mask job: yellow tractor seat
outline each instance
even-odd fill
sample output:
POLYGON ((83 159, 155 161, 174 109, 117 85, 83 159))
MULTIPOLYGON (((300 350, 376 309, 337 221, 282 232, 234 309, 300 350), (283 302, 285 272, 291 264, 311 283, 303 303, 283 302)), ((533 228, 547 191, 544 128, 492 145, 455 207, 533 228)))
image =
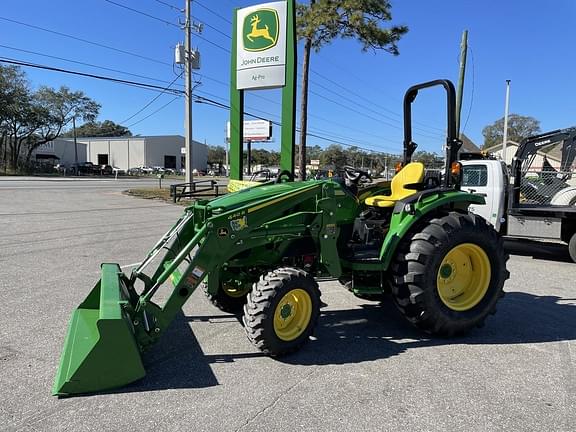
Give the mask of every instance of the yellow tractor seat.
POLYGON ((369 197, 365 201, 366 205, 374 207, 393 207, 396 202, 416 193, 418 188, 414 188, 415 185, 422 184, 424 179, 424 165, 420 162, 411 162, 402 168, 393 178, 391 182, 391 195, 377 195, 369 197))

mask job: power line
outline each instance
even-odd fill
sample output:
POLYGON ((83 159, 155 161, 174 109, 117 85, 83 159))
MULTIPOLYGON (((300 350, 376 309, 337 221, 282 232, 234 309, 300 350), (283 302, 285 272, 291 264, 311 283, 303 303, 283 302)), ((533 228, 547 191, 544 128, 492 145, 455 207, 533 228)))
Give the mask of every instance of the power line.
MULTIPOLYGON (((308 129, 310 130, 314 129, 314 130, 327 135, 336 137, 339 139, 343 139, 356 142, 362 142, 373 146, 373 143, 361 139, 348 137, 340 134, 336 134, 330 131, 316 127, 308 129)), ((358 132, 364 135, 369 135, 377 138, 382 141, 386 141, 395 144, 398 142, 381 136, 372 134, 361 130, 348 127, 348 129, 358 132)), ((278 118, 281 116, 256 108, 246 106, 250 110, 264 114, 268 116, 267 121, 273 117, 278 118)), ((205 91, 200 91, 201 93, 223 101, 227 101, 227 99, 205 91)), ((323 120, 341 126, 335 122, 331 122, 327 119, 321 118, 323 120)), ((275 103, 280 104, 274 101, 275 103)))
MULTIPOLYGON (((216 32, 229 39, 233 38, 228 34, 218 28, 213 26, 209 24, 205 21, 197 18, 193 16, 192 18, 196 20, 201 21, 206 27, 210 28, 216 32)), ((171 4, 161 0, 154 0, 157 2, 171 9, 183 12, 183 10, 178 8, 175 6, 171 4)), ((217 14, 213 10, 201 4, 196 1, 195 3, 207 10, 218 16, 221 16, 217 14)), ((231 24, 233 23, 229 21, 227 21, 231 24)))
MULTIPOLYGON (((176 95, 176 97, 161 107, 142 119, 127 126, 128 128, 145 120, 167 106, 184 93, 182 90, 172 89, 168 87, 162 87, 149 84, 136 82, 98 75, 80 72, 38 64, 0 57, 0 62, 3 63, 46 70, 63 73, 81 76, 123 84, 157 91, 161 91, 161 94, 166 93, 170 93, 176 95)), ((194 96, 197 102, 208 102, 227 109, 230 109, 229 105, 223 104, 208 98, 198 96, 194 96)), ((341 144, 345 146, 361 148, 361 147, 338 141, 312 133, 308 133, 309 136, 328 141, 341 144)), ((267 119, 249 112, 245 112, 246 115, 256 118, 266 120, 267 119)), ((273 121, 276 125, 281 126, 281 123, 273 121)), ((119 123, 122 124, 131 118, 119 123)), ((367 150, 373 151, 371 148, 367 150)), ((146 107, 152 103, 150 102, 146 107)))
MULTIPOLYGON (((307 136, 314 137, 328 142, 340 144, 347 147, 354 147, 359 148, 370 151, 376 151, 376 150, 368 148, 353 144, 348 143, 307 131, 307 136)), ((197 96, 198 100, 196 101, 202 103, 210 102, 210 104, 223 108, 230 109, 230 105, 216 101, 212 99, 201 96, 197 96)), ((258 115, 248 111, 244 111, 244 115, 254 118, 262 120, 269 121, 274 124, 281 127, 282 126, 281 122, 273 120, 258 115)), ((277 117, 269 113, 258 109, 251 108, 254 110, 260 112, 272 117, 277 117)), ((346 137, 342 137, 342 138, 357 142, 362 141, 346 137)), ((202 92, 218 99, 224 99, 217 96, 208 94, 207 92, 202 92)), ((299 132, 301 128, 296 128, 296 131, 299 132)), ((386 147, 379 147, 383 149, 386 147)))
MULTIPOLYGON (((336 63, 328 58, 324 55, 317 54, 317 56, 323 59, 327 62, 340 69, 344 70, 350 76, 354 78, 358 81, 363 83, 373 88, 376 87, 373 82, 368 82, 363 78, 353 73, 350 69, 345 67, 342 63, 336 63)), ((421 122, 415 122, 413 123, 417 123, 425 127, 438 130, 444 132, 444 130, 433 126, 427 125, 421 122)), ((399 103, 404 102, 395 97, 387 95, 392 99, 399 103)), ((386 93, 388 92, 381 87, 377 87, 383 92, 386 93)), ((399 115, 398 113, 394 115, 399 115)))
POLYGON ((135 57, 146 60, 156 63, 165 65, 172 66, 172 64, 167 62, 162 61, 152 58, 128 51, 100 43, 92 41, 68 34, 52 30, 38 26, 26 23, 8 18, 0 16, 0 20, 24 26, 45 32, 53 34, 71 39, 95 46, 111 50, 117 52, 135 57))
MULTIPOLYGON (((390 117, 382 113, 359 103, 336 92, 332 89, 315 82, 315 85, 327 91, 344 99, 362 109, 366 110, 393 122, 398 123, 395 125, 383 121, 382 123, 386 124, 391 127, 401 130, 402 127, 397 124, 402 124, 398 119, 390 117)), ((376 106, 401 118, 401 115, 393 111, 379 105, 361 96, 347 88, 326 77, 322 74, 311 69, 311 72, 318 76, 347 91, 347 92, 376 106)), ((435 132, 422 129, 414 125, 414 129, 424 132, 418 134, 428 138, 434 139, 439 137, 443 139, 443 136, 435 132), (433 134, 437 136, 429 135, 433 134)), ((205 24, 229 38, 231 38, 218 29, 208 24, 205 24)), ((345 106, 330 99, 324 98, 330 102, 338 104, 339 106, 343 107, 345 106)), ((196 3, 204 7, 217 15, 213 10, 202 5, 196 0, 195 1, 196 3)), ((439 131, 444 131, 438 128, 428 127, 430 129, 435 129, 439 131)), ((323 97, 317 93, 316 96, 323 97)), ((414 123, 419 123, 415 121, 414 123)))
POLYGON ((147 17, 166 24, 177 28, 180 29, 180 26, 172 22, 163 19, 153 15, 147 13, 116 2, 112 0, 103 0, 106 2, 112 4, 116 6, 130 11, 147 17))
MULTIPOLYGON (((393 124, 383 121, 381 122, 396 129, 402 130, 402 123, 398 120, 394 118, 388 116, 380 112, 365 106, 343 95, 339 94, 335 92, 331 89, 316 82, 315 85, 329 92, 339 96, 339 98, 344 100, 362 109, 384 118, 397 124, 393 124)), ((342 107, 346 107, 346 105, 337 102, 331 99, 329 99, 317 93, 313 93, 318 96, 323 98, 342 107)), ((437 135, 437 137, 442 137, 442 135, 433 132, 427 131, 422 132, 437 135)), ((431 138, 433 137, 430 135, 428 135, 420 134, 431 138)), ((421 130, 420 128, 414 127, 415 130, 421 130)))
MULTIPOLYGON (((349 130, 357 132, 361 134, 374 137, 379 139, 385 141, 396 144, 398 142, 382 136, 371 133, 364 130, 358 129, 348 125, 345 127, 349 130)), ((338 126, 342 126, 343 124, 312 113, 308 113, 309 117, 318 119, 324 122, 338 126)), ((281 103, 277 101, 270 99, 260 95, 256 92, 247 93, 248 96, 257 98, 276 105, 281 105, 281 103)), ((217 83, 225 87, 229 87, 229 84, 217 79, 204 75, 200 74, 196 74, 196 75, 209 80, 217 83)), ((322 129, 316 128, 314 128, 320 130, 322 129)), ((218 96, 212 95, 214 97, 218 96)))
MULTIPOLYGON (((342 98, 359 107, 394 122, 400 123, 398 119, 392 118, 372 109, 358 103, 337 93, 333 90, 316 82, 316 85, 331 93, 335 94, 342 98)), ((371 101, 358 95, 347 88, 328 78, 318 72, 311 70, 311 72, 354 95, 374 105, 379 106, 371 101)), ((195 0, 195 3, 208 11, 218 17, 230 24, 232 24, 232 22, 210 8, 204 5, 197 0, 195 0)), ((203 23, 205 25, 230 39, 230 36, 219 29, 205 22, 203 23)), ((154 0, 172 9, 178 10, 177 7, 161 0, 154 0)), ((382 109, 391 113, 399 117, 402 117, 395 112, 381 106, 382 109)), ((383 122, 394 128, 396 126, 383 122)), ((418 129, 416 126, 414 129, 418 129)), ((441 131, 441 129, 436 129, 441 131)), ((428 131, 423 131, 429 133, 428 131)))
MULTIPOLYGON (((172 66, 172 64, 125 50, 85 39, 72 35, 56 31, 30 24, 3 17, 0 17, 1 20, 24 26, 75 40, 85 43, 128 55, 160 64, 172 66)), ((101 66, 93 65, 86 63, 54 56, 32 52, 29 52, 34 54, 63 60, 79 64, 83 64, 88 66, 95 67, 141 78, 148 79, 155 81, 167 83, 168 81, 147 77, 140 75, 101 66)), ((311 70, 312 72, 335 85, 359 97, 356 93, 315 71, 311 70)), ((142 14, 148 17, 156 19, 173 26, 178 27, 176 24, 158 18, 146 13, 142 12, 142 14)), ((140 13, 141 11, 131 8, 125 6, 110 0, 104 0, 137 13, 140 13)), ((205 39, 198 35, 198 37, 208 42, 229 53, 229 50, 208 40, 205 39)), ((213 12, 213 11, 195 0, 195 3, 213 12)), ((320 86, 326 90, 326 87, 319 85, 316 81, 316 85, 320 86)), ((4 46, 9 49, 16 49, 16 48, 4 46)), ((433 138, 423 134, 420 134, 429 138, 433 138)), ((328 90, 335 94, 337 94, 335 91, 328 90)), ((375 103, 370 101, 370 103, 377 106, 375 103)), ((309 114, 312 117, 320 117, 309 114)), ((425 126, 429 128, 434 128, 430 126, 425 126)), ((211 79, 209 77, 205 76, 207 79, 211 79)), ((228 22, 231 22, 225 19, 221 17, 228 22)), ((215 29, 215 27, 210 26, 210 27, 215 29)), ((421 123, 415 121, 415 123, 421 123)))
MULTIPOLYGON (((357 114, 361 116, 366 117, 375 121, 381 123, 385 124, 393 128, 398 130, 402 130, 402 127, 386 122, 367 114, 361 112, 337 101, 329 98, 314 91, 309 89, 309 92, 314 95, 328 101, 349 111, 357 114)), ((417 134, 432 139, 439 139, 437 137, 426 135, 422 133, 417 134)))
MULTIPOLYGON (((150 84, 135 82, 137 81, 130 81, 99 75, 91 74, 43 65, 6 58, 0 56, 0 62, 10 64, 46 70, 97 79, 154 90, 160 90, 161 94, 170 92, 177 97, 142 119, 127 126, 131 127, 145 120, 167 106, 184 93, 184 91, 175 89, 170 89, 169 86, 164 88, 150 84)), ((363 148, 362 147, 335 140, 312 133, 306 133, 310 136, 327 141, 340 144, 351 147, 363 148)), ((207 101, 230 110, 230 106, 201 96, 195 96, 196 100, 202 102, 207 101)), ((246 115, 263 120, 267 119, 249 112, 245 112, 246 115)), ((276 125, 281 126, 281 123, 273 121, 276 125)), ((146 107, 150 105, 156 98, 147 104, 146 107)), ((120 123, 124 123, 134 116, 133 116, 120 123)), ((141 113, 144 108, 135 114, 141 113)))
MULTIPOLYGON (((134 13, 142 15, 155 20, 177 28, 181 30, 181 26, 142 11, 116 2, 112 0, 104 0, 104 1, 119 7, 130 11, 134 13)), ((211 45, 216 47, 230 54, 230 50, 202 36, 198 34, 194 36, 211 45)))
POLYGON ((155 0, 156 2, 164 5, 174 10, 181 12, 183 12, 183 10, 171 4, 161 0, 155 0))
MULTIPOLYGON (((383 136, 372 133, 347 125, 346 128, 351 131, 359 133, 363 135, 374 137, 380 140, 386 141, 395 144, 399 141, 392 140, 383 136)), ((326 118, 316 114, 308 113, 308 116, 333 125, 341 127, 343 124, 326 118)), ((256 91, 251 93, 247 93, 247 95, 260 99, 272 104, 277 105, 281 105, 281 103, 277 101, 270 99, 260 95, 256 91)), ((196 74, 196 75, 217 83, 225 87, 230 85, 224 82, 205 75, 200 74, 196 74)), ((313 129, 323 130, 317 127, 313 129)), ((358 141, 362 140, 353 139, 351 140, 358 141)), ((213 95, 211 96, 219 98, 218 96, 213 95)), ((267 113, 263 111, 259 110, 261 112, 267 113)), ((221 98, 219 99, 225 100, 221 98)), ((252 108, 253 110, 256 108, 252 108)))
POLYGON ((163 80, 133 73, 124 71, 117 69, 107 67, 84 62, 80 61, 52 55, 46 54, 24 49, 9 46, 0 44, 0 47, 12 50, 40 56, 59 60, 72 63, 91 67, 114 72, 158 82, 167 83, 171 82, 167 80, 163 80))
MULTIPOLYGON (((193 16, 191 17, 196 20, 201 21, 203 25, 213 30, 231 40, 231 36, 226 33, 218 28, 211 25, 203 20, 201 20, 193 16)), ((173 10, 176 10, 180 12, 184 12, 183 10, 169 3, 165 2, 161 0, 155 0, 155 1, 168 7, 173 10)), ((202 5, 199 6, 201 6, 209 10, 211 10, 202 5)))
POLYGON ((162 106, 145 117, 125 127, 129 128, 146 120, 157 113, 165 108, 176 100, 180 98, 182 96, 177 96, 162 106))
POLYGON ((43 65, 32 63, 4 57, 0 57, 0 62, 10 64, 46 70, 74 75, 87 77, 107 81, 118 83, 151 90, 164 92, 167 91, 173 94, 183 94, 183 90, 171 89, 167 90, 163 87, 150 84, 132 81, 124 80, 116 78, 92 74, 75 71, 43 65))
POLYGON ((142 112, 159 98, 167 91, 168 91, 173 84, 182 76, 181 72, 166 88, 152 99, 140 109, 132 115, 126 119, 120 122, 120 124, 123 124, 127 122, 142 112))
POLYGON ((206 10, 210 12, 212 14, 218 17, 224 21, 229 24, 232 24, 232 21, 220 14, 216 12, 212 9, 202 4, 200 1, 196 0, 194 2, 194 3, 206 10))
MULTIPOLYGON (((400 114, 379 104, 355 92, 335 81, 316 71, 311 68, 310 71, 314 74, 349 93, 361 100, 365 101, 376 107, 397 117, 402 119, 402 114, 400 114)), ((444 132, 444 130, 440 128, 435 127, 426 125, 420 122, 413 122, 419 124, 423 127, 433 130, 444 132)), ((401 122, 397 119, 393 119, 380 113, 378 114, 393 121, 401 122)), ((330 91, 333 93, 338 94, 333 90, 325 88, 327 87, 322 86, 316 82, 316 86, 317 85, 330 91)), ((434 133, 434 132, 425 131, 425 132, 434 133)), ((416 126, 415 129, 419 129, 416 126)))
POLYGON ((203 22, 202 23, 202 24, 209 28, 210 28, 220 34, 229 39, 232 37, 223 31, 209 24, 202 20, 198 20, 203 22))

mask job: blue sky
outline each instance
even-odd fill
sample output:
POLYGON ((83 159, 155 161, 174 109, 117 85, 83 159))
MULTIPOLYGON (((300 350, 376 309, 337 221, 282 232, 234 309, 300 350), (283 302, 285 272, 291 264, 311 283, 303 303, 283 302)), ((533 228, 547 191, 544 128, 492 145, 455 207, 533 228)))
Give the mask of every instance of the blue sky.
MULTIPOLYGON (((576 17, 576 1, 556 0, 545 3, 533 1, 392 0, 393 23, 407 25, 411 31, 399 42, 400 55, 395 57, 383 52, 362 53, 358 42, 338 40, 311 58, 310 130, 319 135, 378 151, 401 153, 401 103, 404 91, 412 84, 439 78, 457 80, 459 49, 462 30, 469 29, 469 51, 462 120, 463 131, 477 143, 482 143, 481 129, 504 115, 505 79, 511 79, 511 112, 533 116, 540 120, 543 131, 576 125, 574 40, 570 30, 576 17)), ((0 17, 19 21, 117 48, 157 60, 153 62, 6 21, 0 20, 0 56, 80 71, 163 85, 177 78, 172 64, 174 44, 184 39, 178 28, 121 8, 103 0, 85 0, 78 2, 59 0, 46 1, 32 0, 27 2, 3 2, 0 17), (55 56, 152 78, 156 81, 14 50, 7 47, 55 56)), ((193 1, 193 16, 205 25, 202 40, 195 36, 195 43, 201 49, 202 61, 197 94, 228 103, 230 31, 233 8, 259 3, 245 0, 193 1)), ((102 105, 100 120, 125 121, 145 105, 158 93, 112 83, 25 68, 33 85, 66 86, 84 91, 102 105)), ((445 103, 440 89, 420 94, 414 108, 415 138, 421 149, 440 152, 445 121, 445 103)), ((184 134, 184 101, 177 99, 155 114, 131 127, 132 133, 145 135, 184 134)), ((223 145, 227 111, 210 106, 194 103, 194 139, 214 145, 223 145)), ((278 120, 280 99, 278 91, 258 91, 247 95, 246 110, 278 120)), ((173 23, 178 23, 179 12, 155 0, 113 0, 173 23)), ((173 96, 163 95, 148 108, 128 121, 127 125, 137 122, 172 100, 173 96)), ((308 143, 325 146, 331 143, 310 137, 308 143)), ((164 0, 182 8, 184 1, 164 0)), ((278 149, 278 141, 263 147, 278 149)))

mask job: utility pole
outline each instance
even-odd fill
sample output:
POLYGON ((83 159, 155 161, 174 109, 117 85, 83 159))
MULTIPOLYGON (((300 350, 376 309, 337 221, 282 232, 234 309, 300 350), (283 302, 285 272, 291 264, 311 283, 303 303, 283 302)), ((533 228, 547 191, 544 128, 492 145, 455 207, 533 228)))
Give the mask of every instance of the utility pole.
POLYGON ((456 97, 456 111, 455 115, 456 121, 456 130, 457 136, 459 139, 460 134, 461 112, 463 95, 465 75, 467 55, 467 46, 468 30, 464 30, 462 35, 461 44, 460 63, 459 76, 458 87, 456 97))
POLYGON ((191 16, 191 4, 192 0, 185 0, 186 4, 185 9, 185 26, 184 24, 185 35, 185 119, 185 183, 193 183, 193 165, 192 161, 193 157, 192 146, 193 148, 192 127, 192 60, 193 52, 191 42, 192 25, 191 16))
MULTIPOLYGON (((73 138, 74 142, 75 162, 75 168, 77 171, 78 167, 78 154, 77 141, 76 128, 75 117, 74 115, 72 119, 73 123, 73 138)), ((89 159, 89 154, 88 157, 89 159)))
POLYGON ((502 160, 507 164, 506 153, 506 149, 508 137, 508 127, 509 107, 510 85, 510 80, 506 80, 506 98, 505 105, 504 128, 503 134, 502 153, 502 160))

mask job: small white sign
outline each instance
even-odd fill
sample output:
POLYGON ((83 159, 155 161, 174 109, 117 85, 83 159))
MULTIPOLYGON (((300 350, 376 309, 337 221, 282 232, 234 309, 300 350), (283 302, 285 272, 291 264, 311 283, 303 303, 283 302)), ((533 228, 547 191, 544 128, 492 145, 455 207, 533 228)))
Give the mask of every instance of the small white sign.
POLYGON ((36 154, 47 154, 51 155, 55 154, 54 147, 54 143, 55 142, 51 141, 50 142, 44 143, 40 145, 36 148, 36 154))
POLYGON ((254 89, 284 87, 285 83, 286 49, 286 27, 287 13, 285 0, 277 2, 266 3, 237 10, 237 51, 236 55, 237 67, 237 89, 254 89))
MULTIPOLYGON (((243 128, 244 142, 251 141, 266 141, 270 139, 272 135, 272 126, 270 121, 266 120, 252 120, 248 121, 243 121, 243 128)), ((227 140, 230 141, 230 122, 227 122, 227 140)))
POLYGON ((312 160, 310 161, 311 165, 315 166, 319 166, 320 164, 320 160, 312 160))

